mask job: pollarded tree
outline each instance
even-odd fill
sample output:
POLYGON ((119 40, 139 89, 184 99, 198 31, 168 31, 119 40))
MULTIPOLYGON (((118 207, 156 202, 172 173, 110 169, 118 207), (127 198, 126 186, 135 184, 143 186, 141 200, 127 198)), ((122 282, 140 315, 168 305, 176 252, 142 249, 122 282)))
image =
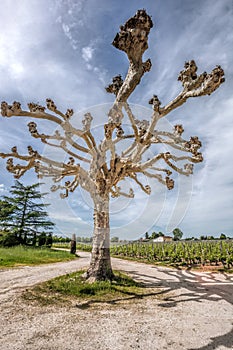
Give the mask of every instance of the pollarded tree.
POLYGON ((193 173, 193 164, 201 162, 203 158, 200 152, 201 142, 196 136, 186 140, 181 136, 184 130, 182 125, 175 125, 173 132, 163 132, 156 129, 157 122, 169 113, 186 102, 188 98, 209 95, 217 89, 224 80, 224 72, 220 66, 215 67, 209 75, 205 72, 198 76, 196 63, 192 60, 186 63, 178 78, 183 88, 177 97, 165 106, 161 106, 159 99, 155 94, 149 101, 153 110, 151 120, 137 120, 127 101, 129 97, 140 82, 144 74, 150 70, 151 66, 150 58, 143 63, 142 57, 148 46, 148 36, 153 24, 150 16, 143 10, 139 10, 134 17, 130 18, 120 29, 113 42, 113 46, 127 54, 129 61, 129 66, 127 74, 124 80, 120 75, 113 78, 112 84, 107 87, 106 91, 115 95, 114 103, 108 114, 108 120, 104 126, 104 138, 98 145, 95 139, 91 127, 93 116, 89 113, 84 114, 83 129, 76 128, 70 121, 74 111, 70 108, 64 113, 59 110, 51 99, 47 99, 47 112, 46 107, 33 103, 28 104, 29 111, 22 110, 19 102, 13 102, 12 106, 6 102, 2 102, 1 107, 2 116, 9 117, 16 116, 47 120, 59 126, 60 130, 52 134, 40 133, 34 120, 28 124, 30 134, 48 145, 60 148, 70 157, 68 162, 59 162, 44 156, 29 146, 27 155, 22 155, 18 153, 17 147, 13 147, 10 153, 0 153, 0 157, 7 158, 7 169, 17 178, 21 177, 27 170, 34 168, 39 178, 50 176, 59 184, 51 186, 52 191, 60 189, 65 190, 61 197, 66 197, 79 186, 89 192, 94 204, 94 221, 93 244, 90 266, 86 275, 89 280, 109 279, 113 277, 110 258, 109 241, 109 204, 110 196, 115 197, 121 196, 134 197, 134 192, 130 188, 128 193, 123 192, 118 183, 127 177, 135 181, 145 193, 150 194, 152 189, 141 182, 138 175, 143 174, 147 177, 156 179, 170 190, 174 187, 174 181, 171 177, 173 171, 187 176, 193 173), (146 152, 154 144, 164 144, 175 150, 175 154, 170 152, 154 154, 149 160, 146 152), (120 142, 123 146, 126 139, 132 144, 120 154, 116 153, 120 142), (128 118, 131 126, 131 131, 125 134, 123 128, 123 118, 128 118), (25 165, 14 164, 13 157, 25 161, 25 165), (159 162, 163 162, 165 166, 160 167, 159 162), (83 142, 76 142, 79 137, 83 142), (183 155, 176 155, 178 150, 183 155))
POLYGON ((46 240, 46 235, 45 231, 49 231, 53 228, 54 224, 48 219, 48 215, 45 209, 47 205, 41 202, 45 194, 40 193, 38 189, 40 185, 39 183, 31 185, 24 185, 18 181, 16 181, 14 187, 13 185, 10 191, 11 196, 4 196, 4 201, 13 208, 11 212, 6 219, 4 223, 4 227, 9 231, 14 233, 16 241, 22 244, 29 244, 36 245, 37 240, 42 231, 45 236, 45 242, 46 240))

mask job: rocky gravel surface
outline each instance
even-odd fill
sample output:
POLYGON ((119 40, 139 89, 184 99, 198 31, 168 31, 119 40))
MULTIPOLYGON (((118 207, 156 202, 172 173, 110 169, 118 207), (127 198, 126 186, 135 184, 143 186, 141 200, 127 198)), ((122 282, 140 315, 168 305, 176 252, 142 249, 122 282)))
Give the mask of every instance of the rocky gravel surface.
POLYGON ((90 350, 94 349, 109 350, 128 350, 132 349, 155 350, 233 350, 233 275, 208 272, 198 272, 173 269, 118 259, 112 259, 114 269, 122 270, 128 273, 134 278, 143 282, 148 286, 148 293, 141 297, 130 296, 124 300, 116 300, 109 302, 81 303, 74 300, 68 304, 43 306, 21 298, 21 293, 26 289, 38 283, 88 266, 90 254, 86 253, 80 253, 80 258, 75 261, 30 267, 26 267, 0 270, 0 350, 90 350))

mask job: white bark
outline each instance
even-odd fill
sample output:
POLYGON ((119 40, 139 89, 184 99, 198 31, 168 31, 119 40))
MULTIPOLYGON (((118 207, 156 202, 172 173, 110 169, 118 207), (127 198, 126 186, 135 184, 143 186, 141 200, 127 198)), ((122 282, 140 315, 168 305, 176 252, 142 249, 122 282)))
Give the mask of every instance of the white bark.
POLYGON ((109 200, 108 196, 104 196, 96 195, 94 199, 94 221, 93 242, 90 266, 86 274, 87 279, 91 282, 98 280, 112 280, 113 274, 110 257, 110 236, 109 213, 109 200))
POLYGON ((127 54, 129 61, 129 66, 127 74, 124 80, 119 75, 114 78, 112 83, 106 88, 107 92, 115 94, 115 100, 108 114, 108 121, 104 126, 104 139, 98 146, 91 132, 92 115, 88 112, 84 116, 82 129, 75 128, 70 121, 74 110, 68 109, 65 114, 59 110, 51 99, 46 99, 46 107, 32 103, 28 104, 29 111, 22 110, 20 102, 13 102, 11 106, 6 102, 1 103, 1 113, 3 117, 28 117, 36 119, 43 119, 56 123, 60 130, 51 135, 38 132, 36 123, 32 120, 28 125, 31 136, 52 147, 56 147, 61 149, 70 156, 67 163, 55 161, 45 157, 29 146, 27 155, 20 155, 15 145, 9 153, 0 153, 0 157, 7 158, 7 170, 17 178, 21 177, 25 172, 33 168, 39 178, 52 177, 56 184, 51 187, 51 191, 62 190, 61 198, 65 198, 79 186, 89 192, 94 202, 94 224, 92 257, 90 267, 87 273, 89 280, 104 279, 109 279, 113 277, 110 260, 109 239, 110 230, 109 223, 109 195, 116 197, 122 195, 130 198, 134 196, 133 190, 129 189, 128 193, 120 190, 118 183, 128 177, 135 181, 142 190, 149 195, 152 189, 147 185, 143 185, 138 179, 138 173, 156 179, 170 190, 175 185, 171 176, 173 171, 187 176, 193 173, 193 163, 202 162, 203 158, 199 150, 201 146, 200 140, 195 136, 185 141, 181 136, 184 130, 182 125, 175 125, 173 132, 163 132, 156 130, 157 121, 186 102, 188 98, 212 94, 224 81, 224 72, 219 65, 210 72, 197 75, 197 66, 193 60, 186 63, 178 78, 182 82, 183 90, 175 99, 162 108, 158 97, 154 94, 149 103, 153 108, 153 113, 150 121, 143 119, 138 121, 133 114, 127 101, 129 97, 140 82, 145 72, 149 72, 151 65, 151 60, 143 61, 143 55, 148 46, 148 36, 153 24, 151 19, 144 10, 140 10, 123 25, 113 41, 113 45, 127 54), (174 155, 169 152, 154 154, 151 159, 145 160, 146 152, 152 144, 164 144, 186 154, 181 156, 174 155), (123 109, 125 110, 132 128, 129 135, 124 135, 122 120, 124 116, 123 109), (132 143, 127 149, 122 151, 121 156, 117 154, 117 144, 124 139, 131 139, 132 143), (14 164, 13 159, 18 159, 25 164, 14 164), (156 166, 158 162, 163 162, 164 166, 156 166), (107 152, 110 152, 110 159, 108 164, 107 152), (77 137, 82 139, 82 143, 78 144, 77 137), (85 162, 84 168, 78 161, 85 162), (64 181, 67 176, 73 180, 64 181), (52 112, 45 112, 46 108, 52 112), (112 138, 116 132, 116 139, 112 138))

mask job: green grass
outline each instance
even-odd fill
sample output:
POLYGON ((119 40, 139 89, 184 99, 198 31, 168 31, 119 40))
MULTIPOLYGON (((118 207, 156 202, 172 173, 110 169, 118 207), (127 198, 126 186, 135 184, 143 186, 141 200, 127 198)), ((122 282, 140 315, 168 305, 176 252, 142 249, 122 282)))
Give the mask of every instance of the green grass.
POLYGON ((8 248, 0 248, 0 268, 9 267, 14 267, 28 265, 34 265, 50 263, 65 261, 74 260, 75 256, 70 254, 69 252, 52 250, 48 248, 36 248, 20 246, 8 248))
MULTIPOLYGON (((76 245, 76 249, 81 251, 91 252, 92 248, 92 244, 90 243, 84 244, 86 243, 81 243, 77 242, 76 245)), ((53 243, 52 246, 52 248, 61 248, 70 249, 70 243, 53 243)))
POLYGON ((70 249, 70 243, 53 243, 52 246, 52 248, 57 248, 70 249))
POLYGON ((60 303, 59 301, 63 303, 74 298, 77 301, 85 301, 85 306, 90 306, 91 303, 106 302, 114 302, 129 299, 140 298, 149 290, 125 274, 114 271, 115 278, 112 282, 108 281, 104 281, 89 283, 84 280, 82 276, 85 271, 79 271, 77 272, 62 276, 40 284, 24 293, 24 298, 28 300, 36 301, 42 304, 60 303))

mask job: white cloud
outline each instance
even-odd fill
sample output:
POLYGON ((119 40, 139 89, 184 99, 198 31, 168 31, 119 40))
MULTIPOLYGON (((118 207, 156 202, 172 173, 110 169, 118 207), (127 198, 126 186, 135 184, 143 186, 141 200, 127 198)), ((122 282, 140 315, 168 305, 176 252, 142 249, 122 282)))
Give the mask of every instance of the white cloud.
POLYGON ((0 196, 4 196, 9 194, 8 191, 8 189, 5 184, 0 184, 0 196))
POLYGON ((95 49, 90 46, 85 46, 87 47, 83 47, 82 50, 82 58, 83 58, 85 62, 90 62, 92 60, 94 51, 94 50, 95 49))
MULTIPOLYGON (((203 142, 204 164, 197 166, 192 181, 194 190, 180 191, 181 187, 168 193, 165 199, 158 189, 160 185, 155 185, 155 194, 148 198, 136 189, 136 199, 130 203, 121 201, 113 203, 112 222, 114 235, 134 236, 157 223, 165 231, 170 219, 175 219, 188 235, 193 235, 208 232, 214 234, 223 231, 231 232, 232 185, 231 181, 232 167, 231 157, 232 149, 232 83, 233 73, 232 69, 233 53, 232 49, 233 37, 232 8, 227 0, 223 0, 215 2, 211 0, 190 2, 180 1, 179 6, 172 0, 154 2, 145 0, 143 5, 153 17, 155 25, 150 35, 149 49, 145 56, 150 56, 153 64, 152 70, 143 77, 140 85, 129 100, 144 105, 153 94, 158 94, 163 104, 168 102, 180 92, 181 84, 176 79, 185 61, 194 58, 201 71, 210 71, 217 64, 221 64, 226 72, 226 82, 211 96, 191 100, 170 115, 168 120, 184 124, 186 138, 192 135, 198 135, 203 142), (192 194, 191 203, 187 205, 192 194)), ((74 114, 73 120, 81 123, 83 111, 92 110, 95 118, 93 125, 101 125, 106 121, 108 108, 89 108, 89 106, 112 101, 114 96, 105 94, 104 87, 113 75, 127 72, 127 60, 125 54, 112 48, 111 42, 120 24, 135 12, 138 5, 130 2, 126 5, 123 0, 117 2, 102 0, 100 5, 96 1, 44 0, 38 1, 22 0, 18 2, 11 0, 2 0, 1 6, 0 63, 1 81, 0 92, 2 100, 21 100, 24 106, 31 100, 43 103, 46 97, 51 97, 62 110, 72 107, 82 112, 74 114)), ((76 200, 77 192, 73 196, 73 204, 60 201, 58 193, 51 201, 59 203, 59 208, 51 214, 66 233, 74 230, 90 233, 91 229, 89 224, 92 220, 92 206, 84 195, 76 200)), ((28 120, 12 118, 1 120, 0 135, 1 149, 5 151, 16 144, 23 150, 32 142, 26 126, 28 120)), ((1 160, 1 182, 8 187, 13 180, 3 168, 5 162, 1 160)), ((149 118, 149 114, 140 108, 138 118, 149 118)), ((99 131, 97 138, 103 137, 99 131)))
POLYGON ((95 40, 95 42, 93 42, 88 46, 82 48, 82 57, 85 62, 86 62, 86 66, 87 70, 94 72, 97 76, 100 81, 103 85, 103 87, 106 83, 106 75, 107 71, 105 69, 101 69, 93 63, 94 59, 94 53, 96 49, 95 46, 98 45, 98 41, 100 40, 95 40))
POLYGON ((67 223, 78 224, 82 223, 86 224, 85 223, 80 217, 74 217, 67 215, 65 215, 61 213, 50 213, 50 218, 53 220, 57 220, 59 223, 59 221, 63 223, 67 223))

